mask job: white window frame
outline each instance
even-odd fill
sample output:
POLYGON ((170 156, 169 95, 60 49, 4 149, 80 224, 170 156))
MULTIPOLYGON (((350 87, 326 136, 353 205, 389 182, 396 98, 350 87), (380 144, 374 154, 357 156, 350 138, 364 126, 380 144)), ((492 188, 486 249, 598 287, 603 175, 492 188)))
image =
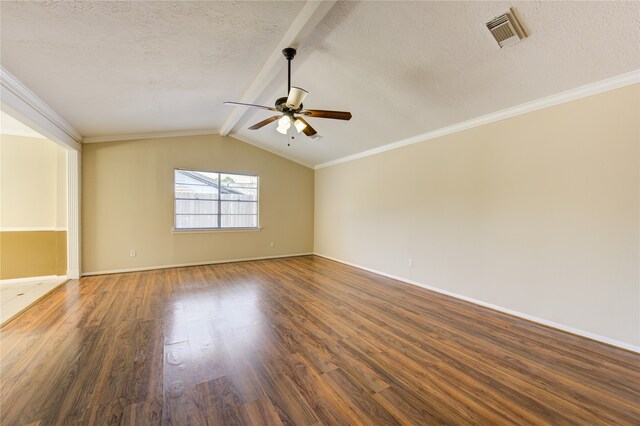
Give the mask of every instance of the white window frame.
POLYGON ((260 177, 254 174, 233 172, 204 170, 198 169, 176 168, 173 171, 173 186, 172 190, 174 203, 174 209, 173 216, 174 220, 173 231, 180 233, 222 232, 253 231, 257 231, 261 230, 260 221, 260 177), (256 227, 222 227, 221 216, 221 207, 222 201, 234 201, 232 200, 223 200, 219 190, 218 197, 218 211, 218 227, 192 228, 178 228, 176 218, 177 214, 176 195, 176 171, 200 172, 205 173, 213 173, 218 174, 218 180, 220 183, 220 175, 224 174, 231 175, 236 175, 256 177, 256 227))

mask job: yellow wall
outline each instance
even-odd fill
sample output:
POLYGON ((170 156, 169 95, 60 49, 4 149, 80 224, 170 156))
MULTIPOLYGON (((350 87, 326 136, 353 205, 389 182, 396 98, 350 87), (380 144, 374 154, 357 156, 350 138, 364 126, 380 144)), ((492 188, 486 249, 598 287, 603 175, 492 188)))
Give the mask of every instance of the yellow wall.
POLYGON ((315 252, 322 254, 626 343, 640 346, 640 271, 639 203, 640 85, 633 85, 417 144, 315 171, 315 252), (409 258, 414 259, 414 267, 407 266, 409 258))
POLYGON ((0 139, 0 226, 4 230, 19 228, 66 228, 66 150, 48 139, 1 134, 0 139))
POLYGON ((48 139, 1 134, 0 139, 0 279, 7 279, 66 274, 66 193, 67 189, 66 176, 66 150, 48 139))
POLYGON ((82 153, 82 259, 84 273, 234 259, 305 253, 313 251, 313 170, 234 139, 215 135, 89 144, 84 145, 82 153), (175 168, 254 174, 260 177, 260 200, 259 207, 261 231, 180 233, 172 231, 174 219, 173 192, 173 174, 175 168), (137 257, 130 257, 130 250, 136 250, 137 257), (276 247, 269 247, 272 240, 276 247))
POLYGON ((57 275, 61 276, 66 274, 66 231, 1 231, 0 236, 0 279, 8 279, 57 275))

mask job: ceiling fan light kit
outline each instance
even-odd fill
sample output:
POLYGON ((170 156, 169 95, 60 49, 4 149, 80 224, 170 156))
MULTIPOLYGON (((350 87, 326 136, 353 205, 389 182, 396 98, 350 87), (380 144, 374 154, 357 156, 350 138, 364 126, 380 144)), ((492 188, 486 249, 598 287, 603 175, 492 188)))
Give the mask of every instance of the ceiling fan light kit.
POLYGON ((224 102, 225 105, 246 107, 263 109, 280 113, 280 115, 275 115, 264 120, 249 127, 250 130, 257 130, 277 120, 278 124, 276 131, 284 135, 287 135, 292 123, 298 133, 304 132, 305 135, 314 139, 319 139, 321 138, 303 117, 322 118, 345 120, 349 120, 353 117, 350 112, 339 111, 319 110, 304 109, 302 103, 309 92, 299 87, 291 86, 291 62, 296 54, 296 49, 289 47, 282 50, 283 54, 288 63, 288 96, 277 99, 274 107, 234 102, 224 102))
POLYGON ((289 90, 289 95, 287 99, 286 106, 291 109, 296 110, 301 106, 304 99, 308 93, 306 90, 294 86, 289 90))
POLYGON ((279 126, 283 127, 287 129, 290 127, 291 123, 291 121, 288 115, 283 115, 282 118, 280 118, 278 122, 279 126))
POLYGON ((296 119, 294 123, 294 125, 298 133, 302 132, 307 126, 307 125, 304 121, 300 119, 296 119))

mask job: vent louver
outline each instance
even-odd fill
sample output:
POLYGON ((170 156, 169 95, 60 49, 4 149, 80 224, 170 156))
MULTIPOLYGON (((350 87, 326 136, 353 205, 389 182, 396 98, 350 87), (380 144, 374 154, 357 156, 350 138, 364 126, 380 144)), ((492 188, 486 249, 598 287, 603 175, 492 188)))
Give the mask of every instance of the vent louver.
POLYGON ((494 18, 486 24, 487 27, 500 47, 501 48, 513 44, 526 37, 526 35, 515 15, 511 9, 506 13, 498 16, 494 18))

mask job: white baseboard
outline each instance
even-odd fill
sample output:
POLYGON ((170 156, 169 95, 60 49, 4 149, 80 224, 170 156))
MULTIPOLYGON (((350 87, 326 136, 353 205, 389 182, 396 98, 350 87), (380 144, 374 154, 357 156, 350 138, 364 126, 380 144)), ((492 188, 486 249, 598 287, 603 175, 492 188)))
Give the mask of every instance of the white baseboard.
POLYGON ((67 277, 65 276, 49 275, 51 276, 46 276, 30 277, 10 279, 0 280, 0 285, 5 284, 11 284, 31 282, 42 281, 54 279, 58 278, 62 279, 67 277))
POLYGON ((0 232, 24 232, 45 231, 67 231, 67 227, 0 227, 0 232))
POLYGON ((370 272, 399 281, 420 287, 442 294, 472 303, 514 316, 566 332, 634 352, 640 353, 640 346, 638 346, 599 335, 589 332, 523 313, 499 306, 452 292, 401 277, 389 274, 373 269, 318 253, 313 253, 317 256, 321 257, 370 272))
POLYGON ((238 262, 247 261, 272 259, 302 256, 313 255, 310 251, 309 253, 302 253, 257 257, 217 260, 187 263, 151 266, 132 268, 98 271, 82 272, 81 276, 89 276, 122 273, 143 271, 161 269, 180 267, 196 266, 217 264, 238 262))
POLYGON ((79 279, 80 277, 80 271, 77 269, 73 270, 67 270, 67 277, 70 279, 79 279))

